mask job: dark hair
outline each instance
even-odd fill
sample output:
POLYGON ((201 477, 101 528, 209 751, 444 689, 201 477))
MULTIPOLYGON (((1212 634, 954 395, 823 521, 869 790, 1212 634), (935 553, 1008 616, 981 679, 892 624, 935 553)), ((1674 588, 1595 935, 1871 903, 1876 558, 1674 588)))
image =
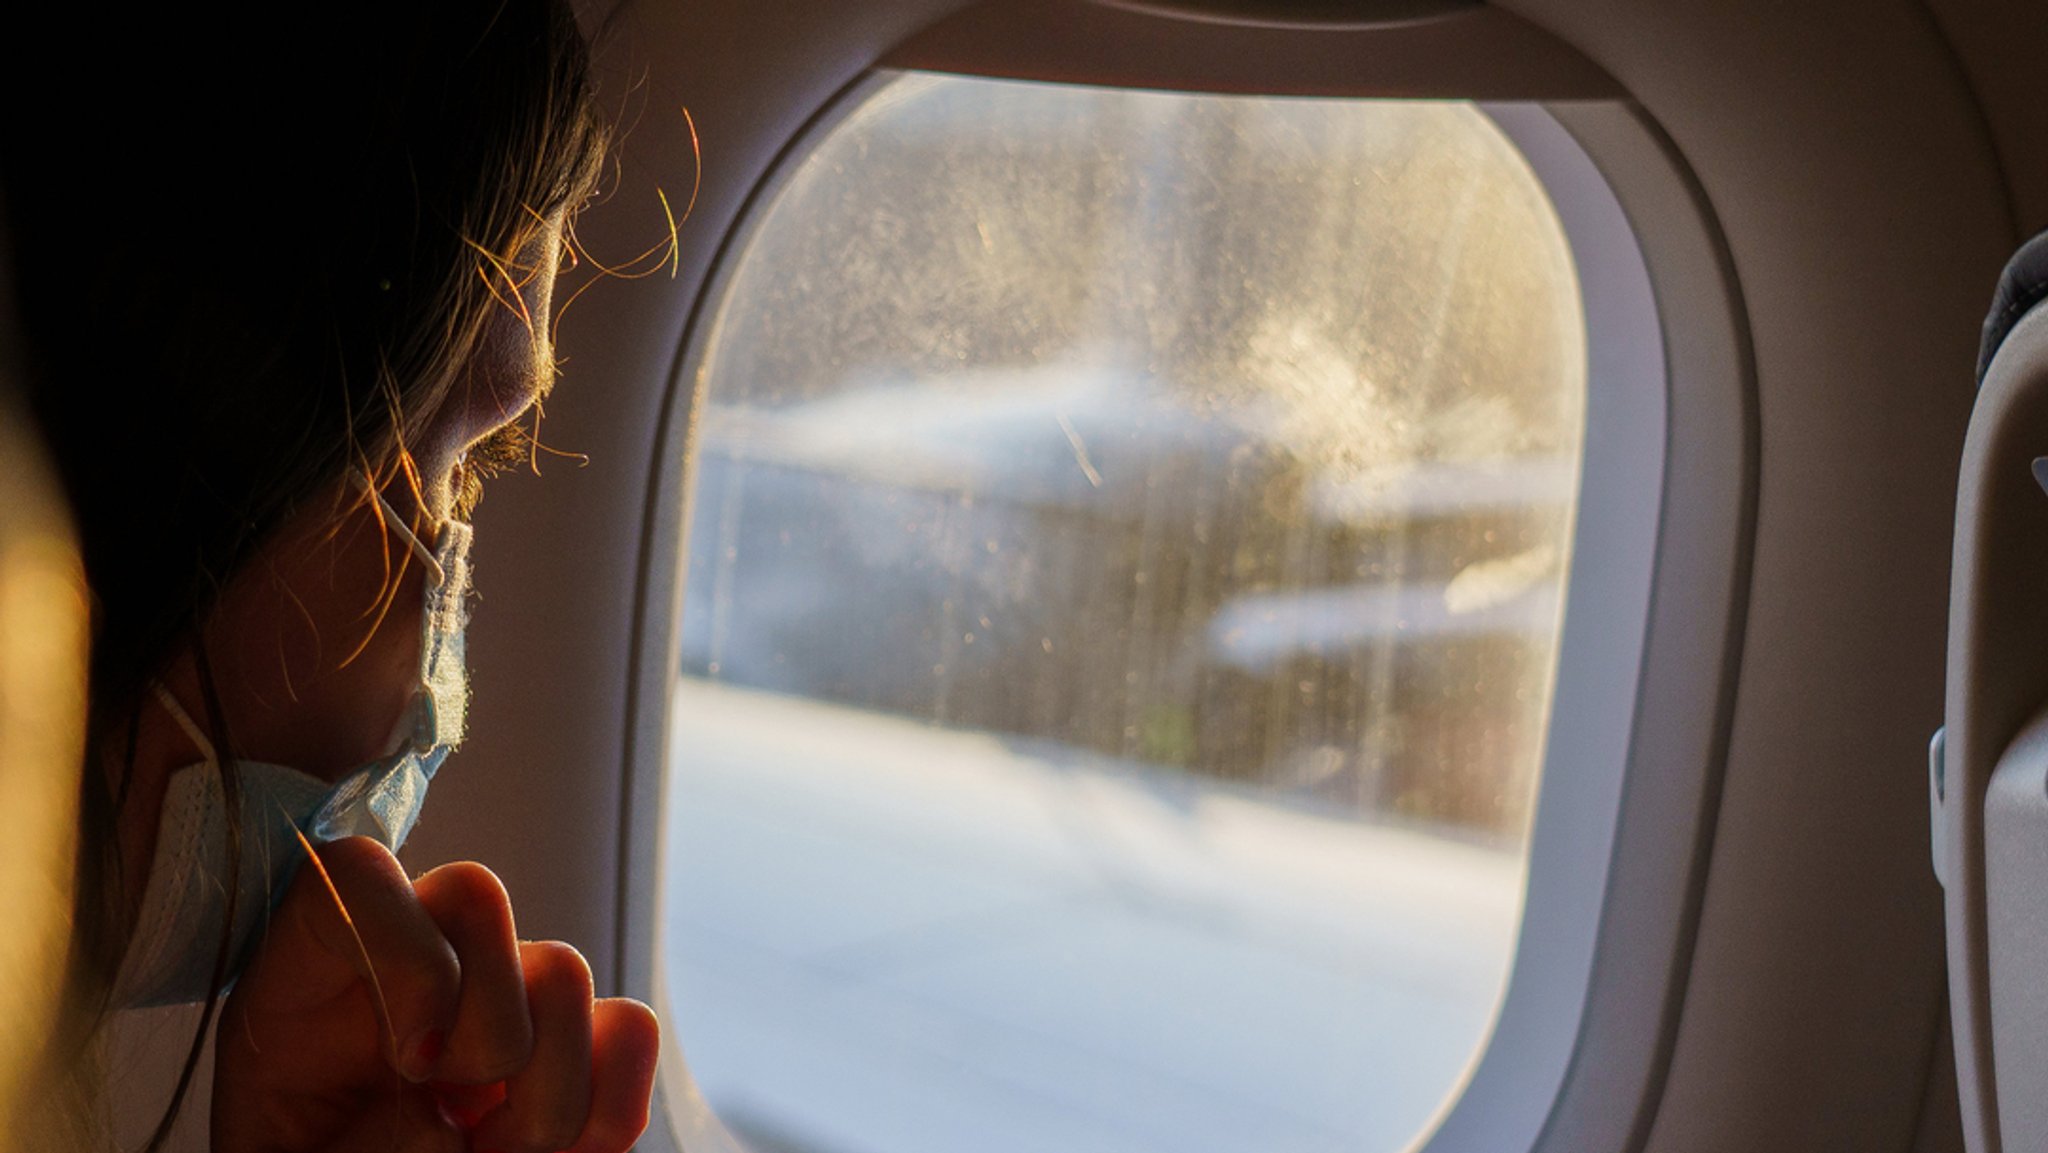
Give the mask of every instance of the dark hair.
POLYGON ((10 111, 0 155, 31 385, 29 400, 74 510, 94 611, 75 968, 81 981, 111 982, 123 896, 113 829, 122 790, 100 767, 133 763, 123 748, 148 685, 199 630, 227 584, 296 511, 333 494, 351 468, 385 479, 411 466, 408 447, 441 412, 512 291, 505 280, 552 215, 575 208, 592 188, 604 136, 589 89, 587 49, 566 0, 353 0, 345 4, 164 6, 112 13, 90 5, 45 5, 13 39, 65 61, 61 82, 36 83, 19 67, 0 83, 10 111))

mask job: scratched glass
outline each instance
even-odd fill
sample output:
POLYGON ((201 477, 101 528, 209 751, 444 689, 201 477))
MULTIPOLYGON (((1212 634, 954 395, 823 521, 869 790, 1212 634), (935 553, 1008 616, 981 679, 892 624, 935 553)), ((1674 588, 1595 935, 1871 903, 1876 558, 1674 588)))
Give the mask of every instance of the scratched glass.
POLYGON ((728 1127, 759 1153, 1396 1152, 1428 1132, 1486 1043, 1514 951, 1568 567, 1585 406, 1584 324, 1571 253, 1542 185, 1482 111, 1457 103, 1226 98, 906 76, 864 101, 791 168, 735 259, 699 357, 702 381, 664 875, 664 982, 695 1078, 728 1127))

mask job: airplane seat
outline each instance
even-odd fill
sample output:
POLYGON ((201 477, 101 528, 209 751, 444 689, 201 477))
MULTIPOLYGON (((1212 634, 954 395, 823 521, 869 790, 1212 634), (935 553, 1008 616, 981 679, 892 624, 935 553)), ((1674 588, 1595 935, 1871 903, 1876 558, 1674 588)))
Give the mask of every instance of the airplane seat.
POLYGON ((2012 1153, 2048 1149, 2048 926, 2048 411, 2048 233, 2022 246, 2005 268, 1983 329, 1977 367, 1977 392, 1958 477, 1944 720, 1931 751, 1929 788, 1935 873, 1944 886, 1951 1014, 1965 1142, 1971 1153, 2012 1153))
POLYGON ((47 1130, 52 1099, 61 1087, 50 1084, 42 1059, 57 1018, 70 933, 78 798, 85 732, 88 618, 82 567, 64 498, 25 401, 26 341, 14 307, 4 204, 0 204, 0 464, 0 626, 0 812, 8 816, 7 834, 0 837, 0 909, 6 916, 0 935, 0 1148, 58 1148, 30 1136, 47 1130))
POLYGON ((2015 326, 2034 308, 2048 301, 2048 232, 2044 232, 2022 247, 2006 266, 1995 295, 1993 307, 1985 323, 1977 370, 1978 384, 1982 385, 1994 358, 2015 326))

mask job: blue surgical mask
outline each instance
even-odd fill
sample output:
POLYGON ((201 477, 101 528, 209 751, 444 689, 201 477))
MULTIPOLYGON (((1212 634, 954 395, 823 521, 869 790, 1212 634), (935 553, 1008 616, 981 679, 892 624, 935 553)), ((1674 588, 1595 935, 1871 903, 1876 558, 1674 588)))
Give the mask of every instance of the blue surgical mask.
MULTIPOLYGON (((315 845, 350 836, 370 836, 396 852, 418 819, 429 782, 464 732, 468 699, 464 650, 471 528, 453 519, 440 524, 431 548, 408 530, 403 519, 385 504, 386 525, 403 538, 427 571, 419 685, 394 736, 394 752, 330 782, 284 766, 237 760, 241 844, 224 992, 233 983, 305 854, 298 834, 315 845)), ((229 818, 214 747, 170 693, 157 685, 156 697, 202 753, 203 761, 174 772, 168 781, 151 869, 134 933, 115 984, 114 1003, 125 1008, 193 1002, 207 997, 226 922, 229 818)))

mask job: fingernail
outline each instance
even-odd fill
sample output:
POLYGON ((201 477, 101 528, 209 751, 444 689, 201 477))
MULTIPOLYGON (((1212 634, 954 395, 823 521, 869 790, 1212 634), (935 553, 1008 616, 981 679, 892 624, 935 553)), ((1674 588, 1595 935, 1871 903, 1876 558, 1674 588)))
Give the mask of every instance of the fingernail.
POLYGON ((415 1036, 406 1048, 400 1071, 407 1080, 417 1083, 426 1081, 431 1075, 445 1048, 445 1034, 440 1029, 429 1029, 415 1036))

